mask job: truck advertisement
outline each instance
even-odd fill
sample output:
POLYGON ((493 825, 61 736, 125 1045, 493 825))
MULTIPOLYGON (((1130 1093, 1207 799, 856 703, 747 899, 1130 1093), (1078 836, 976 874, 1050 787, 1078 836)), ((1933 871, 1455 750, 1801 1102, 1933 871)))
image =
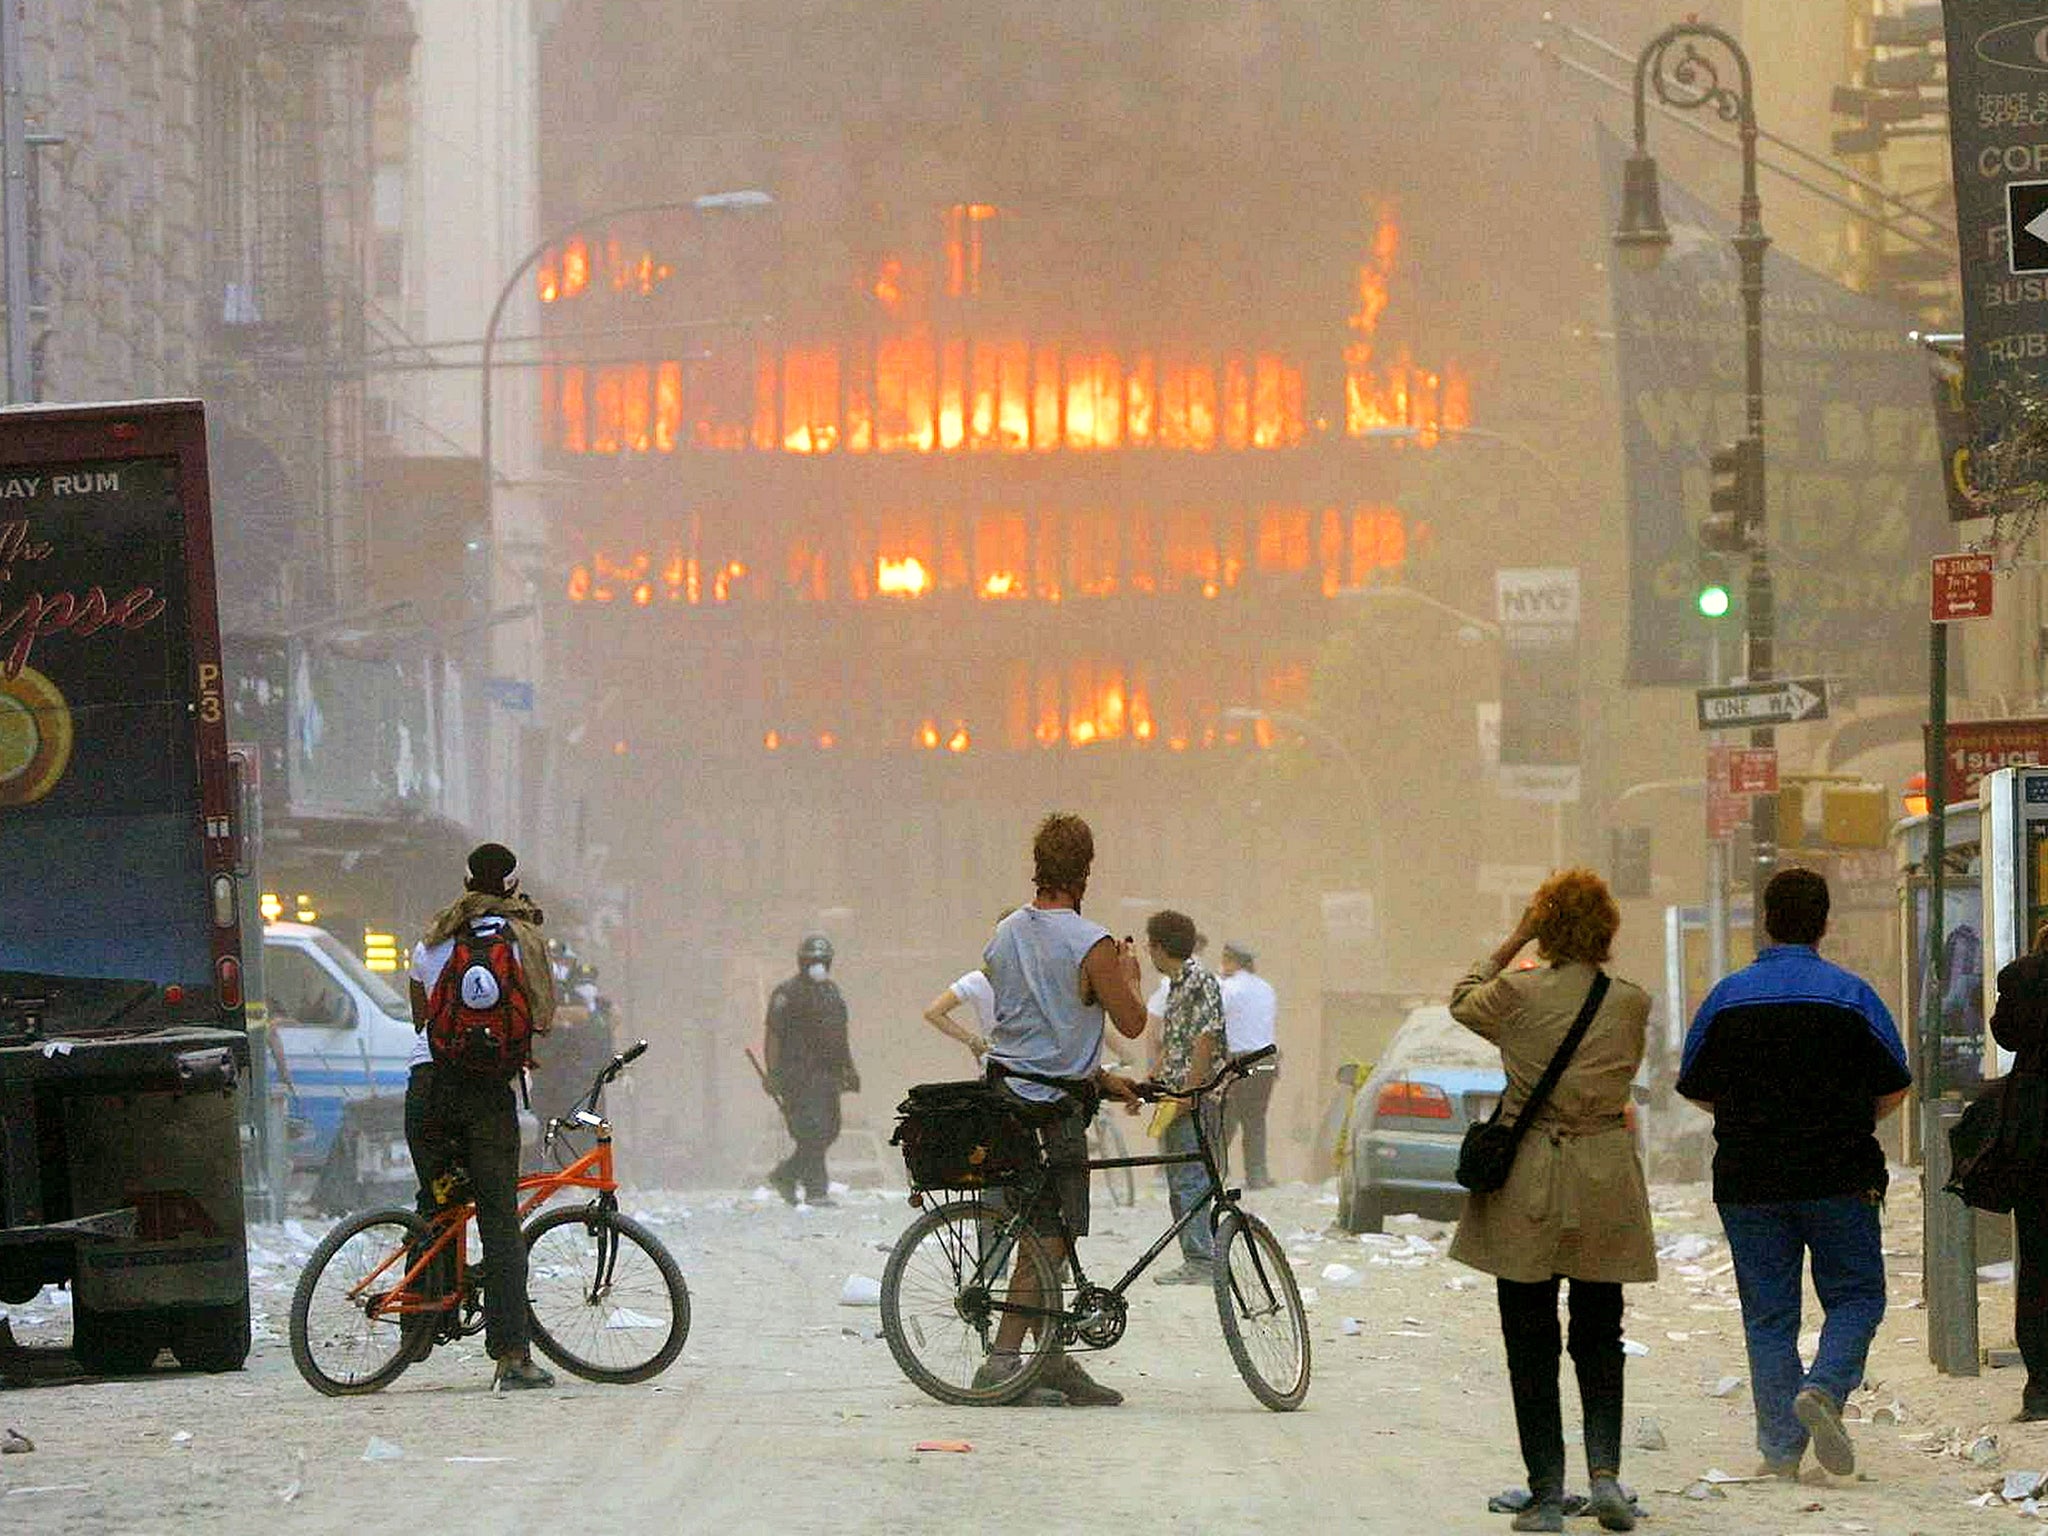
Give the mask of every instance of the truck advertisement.
POLYGON ((76 1352, 91 1371, 143 1369, 167 1346, 187 1365, 214 1370, 239 1366, 249 1342, 236 1086, 245 1073, 235 806, 227 750, 207 492, 204 415, 197 401, 0 410, 0 1129, 0 1301, 23 1301, 45 1283, 72 1285, 76 1352))

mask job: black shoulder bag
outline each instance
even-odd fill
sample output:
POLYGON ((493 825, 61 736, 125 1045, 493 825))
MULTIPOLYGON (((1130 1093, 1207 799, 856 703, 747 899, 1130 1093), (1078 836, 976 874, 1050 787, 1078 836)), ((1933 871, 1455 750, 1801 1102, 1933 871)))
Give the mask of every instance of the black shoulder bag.
POLYGON ((1507 1125, 1500 1124, 1501 1104, 1486 1121, 1469 1127, 1462 1142, 1455 1177, 1460 1184, 1473 1193, 1490 1193, 1506 1185, 1522 1135, 1546 1102, 1582 1040, 1608 991, 1610 979, 1602 970, 1597 974, 1577 1017, 1525 1103, 1516 1121, 1507 1125))
POLYGON ((2048 1169, 2048 1077, 2036 1049, 2022 1054, 2007 1075, 1985 1081, 1977 1097, 1948 1130, 1952 1172, 1944 1188, 1973 1208, 2001 1214, 2011 1212, 2017 1204, 2034 1198, 2048 1169))

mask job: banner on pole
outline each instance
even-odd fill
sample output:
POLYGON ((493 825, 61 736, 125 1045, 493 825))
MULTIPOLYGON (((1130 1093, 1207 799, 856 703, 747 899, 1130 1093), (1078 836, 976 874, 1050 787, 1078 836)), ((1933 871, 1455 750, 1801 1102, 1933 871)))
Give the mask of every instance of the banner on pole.
MULTIPOLYGON (((1776 672, 1827 675, 1878 693, 1896 688, 1898 660, 1925 647, 1928 560, 1946 543, 1947 527, 1928 362, 1904 314, 1853 292, 1772 249, 1764 264, 1766 529, 1777 602, 1776 672)), ((1627 681, 1640 684, 1697 685, 1705 678, 1706 629, 1694 611, 1698 521, 1709 507, 1709 454, 1745 431, 1743 329, 1731 225, 1666 177, 1661 197, 1674 242, 1651 272, 1610 261, 1629 514, 1631 582, 1627 681)), ((1603 128, 1598 140, 1608 194, 1616 197, 1623 145, 1603 128)))

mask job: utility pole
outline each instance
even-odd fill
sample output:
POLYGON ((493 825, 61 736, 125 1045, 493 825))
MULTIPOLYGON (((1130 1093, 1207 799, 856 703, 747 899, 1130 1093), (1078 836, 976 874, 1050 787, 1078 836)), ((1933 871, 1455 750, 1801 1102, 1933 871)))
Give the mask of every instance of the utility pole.
POLYGON ((29 280, 28 203, 29 146, 26 124, 22 61, 25 0, 0 0, 0 222, 4 222, 5 377, 7 404, 22 404, 33 397, 29 341, 31 297, 29 280))

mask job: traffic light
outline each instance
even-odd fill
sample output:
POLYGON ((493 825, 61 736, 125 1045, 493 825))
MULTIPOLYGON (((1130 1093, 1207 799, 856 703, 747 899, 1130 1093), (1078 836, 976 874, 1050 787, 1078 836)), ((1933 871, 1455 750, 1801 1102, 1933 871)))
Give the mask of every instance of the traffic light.
POLYGON ((1872 17, 1872 43, 1879 47, 1907 48, 1924 47, 1943 40, 1944 33, 1941 3, 1926 2, 1905 5, 1897 15, 1878 14, 1872 17))
POLYGON ((1696 610, 1705 618, 1718 619, 1727 615, 1731 606, 1731 596, 1725 559, 1718 553, 1703 551, 1698 556, 1696 595, 1696 610))
POLYGON ((1702 550, 1718 553, 1737 553, 1746 549, 1751 521, 1761 511, 1763 464, 1761 441, 1747 436, 1710 454, 1710 483, 1709 510, 1699 523, 1698 536, 1702 550))
POLYGON ((1940 4, 1912 4, 1896 14, 1871 16, 1865 57, 1855 84, 1836 86, 1830 100, 1832 112, 1861 120, 1860 125, 1836 130, 1830 138, 1834 154, 1845 157, 1877 155, 1893 140, 1904 137, 1937 137, 1946 133, 1945 61, 1932 48, 1944 39, 1940 4))

